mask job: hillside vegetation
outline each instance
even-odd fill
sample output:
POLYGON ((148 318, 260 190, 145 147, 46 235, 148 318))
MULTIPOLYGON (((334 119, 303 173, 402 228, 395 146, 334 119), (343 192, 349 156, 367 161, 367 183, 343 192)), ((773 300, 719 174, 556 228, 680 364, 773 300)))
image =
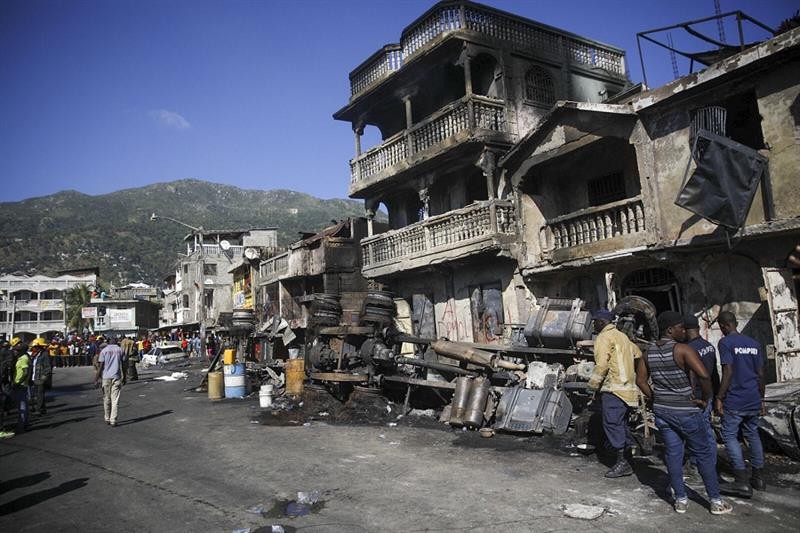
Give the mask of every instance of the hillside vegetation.
POLYGON ((150 221, 152 212, 178 219, 189 224, 207 229, 234 229, 274 227, 278 230, 279 243, 285 245, 298 240, 300 231, 317 231, 330 224, 331 220, 363 215, 363 203, 350 200, 321 200, 309 195, 288 190, 249 190, 192 179, 186 179, 94 196, 71 191, 15 202, 0 203, 0 269, 1 273, 50 274, 62 269, 99 265, 102 278, 116 284, 139 281, 155 284, 171 271, 178 253, 186 251, 182 240, 189 230, 169 221, 150 221))

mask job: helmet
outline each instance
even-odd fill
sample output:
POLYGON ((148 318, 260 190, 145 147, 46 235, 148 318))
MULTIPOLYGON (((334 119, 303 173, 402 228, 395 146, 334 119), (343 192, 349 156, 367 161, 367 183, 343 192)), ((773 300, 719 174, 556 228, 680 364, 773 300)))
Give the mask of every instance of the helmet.
POLYGON ((21 338, 19 337, 13 337, 10 342, 11 347, 15 347, 21 342, 21 338))
POLYGON ((47 344, 44 339, 40 337, 36 337, 30 344, 31 347, 45 347, 48 345, 47 344))

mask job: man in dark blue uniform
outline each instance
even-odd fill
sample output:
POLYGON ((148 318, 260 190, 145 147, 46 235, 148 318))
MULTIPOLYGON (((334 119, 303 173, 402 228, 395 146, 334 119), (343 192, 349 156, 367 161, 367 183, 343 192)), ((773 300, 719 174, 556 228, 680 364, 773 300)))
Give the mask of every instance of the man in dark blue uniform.
MULTIPOLYGON (((709 422, 708 427, 709 441, 712 447, 716 448, 717 444, 715 435, 710 423, 713 401, 719 391, 719 375, 717 369, 717 352, 713 345, 700 336, 699 321, 696 316, 689 314, 684 317, 684 326, 686 334, 687 344, 696 350, 704 367, 711 378, 712 394, 704 411, 704 415, 709 422)), ((702 398, 702 389, 700 380, 696 373, 690 371, 690 380, 693 387, 694 398, 698 399, 702 398)), ((685 464, 684 475, 690 479, 696 479, 696 461, 695 457, 690 457, 689 462, 685 464)))
POLYGON ((721 485, 721 490, 725 493, 743 497, 752 497, 752 489, 765 490, 766 486, 762 473, 764 462, 763 448, 758 431, 759 419, 764 410, 765 377, 764 372, 765 359, 761 343, 738 332, 736 316, 732 313, 726 311, 719 314, 718 320, 720 328, 725 337, 719 341, 718 347, 722 369, 722 380, 716 400, 716 410, 722 418, 721 433, 729 459, 732 465, 735 481, 721 485), (738 435, 740 428, 749 445, 752 470, 748 485, 747 472, 738 435))

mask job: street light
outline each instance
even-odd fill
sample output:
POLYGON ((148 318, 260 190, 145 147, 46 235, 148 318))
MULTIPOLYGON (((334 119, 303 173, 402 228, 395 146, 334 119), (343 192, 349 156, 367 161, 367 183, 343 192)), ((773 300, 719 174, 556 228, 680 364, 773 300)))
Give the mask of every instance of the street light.
POLYGON ((206 336, 205 313, 205 288, 204 249, 203 230, 202 226, 195 227, 173 218, 165 216, 160 216, 153 212, 149 220, 154 221, 160 219, 168 220, 188 228, 192 231, 192 235, 198 237, 200 246, 197 262, 198 274, 199 279, 198 283, 200 295, 199 308, 200 355, 201 357, 206 355, 206 336))

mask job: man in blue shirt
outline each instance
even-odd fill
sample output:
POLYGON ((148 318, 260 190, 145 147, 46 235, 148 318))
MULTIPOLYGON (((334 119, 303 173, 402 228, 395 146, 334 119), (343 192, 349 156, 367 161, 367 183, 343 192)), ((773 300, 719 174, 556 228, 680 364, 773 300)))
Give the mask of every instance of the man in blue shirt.
POLYGON ((726 493, 743 497, 752 497, 752 488, 765 491, 766 485, 762 475, 764 464, 764 453, 758 430, 759 420, 764 408, 763 400, 765 389, 765 380, 764 371, 765 359, 761 345, 755 340, 737 332, 737 320, 733 313, 725 311, 719 314, 718 322, 724 338, 719 341, 718 347, 722 369, 722 380, 716 400, 716 410, 722 418, 721 434, 734 472, 735 482, 721 484, 721 490, 726 493), (748 482, 747 473, 738 434, 740 428, 750 447, 752 474, 748 482))
MULTIPOLYGON (((712 395, 708 402, 703 414, 708 421, 708 438, 712 447, 716 449, 717 444, 715 435, 710 422, 713 401, 719 390, 719 378, 717 368, 717 352, 713 345, 700 336, 699 319, 691 313, 684 317, 684 326, 686 333, 687 344, 696 350, 704 367, 711 379, 712 395)), ((690 371, 690 380, 693 387, 693 394, 695 399, 702 399, 702 392, 701 381, 695 373, 690 371)), ((693 479, 696 468, 696 459, 692 456, 687 464, 691 466, 685 470, 685 475, 693 479)))
POLYGON ((116 426, 116 421, 118 413, 118 405, 121 389, 125 383, 126 375, 126 357, 119 345, 119 339, 115 339, 100 351, 98 359, 98 366, 95 378, 97 384, 102 377, 103 401, 105 422, 112 426, 116 426))

